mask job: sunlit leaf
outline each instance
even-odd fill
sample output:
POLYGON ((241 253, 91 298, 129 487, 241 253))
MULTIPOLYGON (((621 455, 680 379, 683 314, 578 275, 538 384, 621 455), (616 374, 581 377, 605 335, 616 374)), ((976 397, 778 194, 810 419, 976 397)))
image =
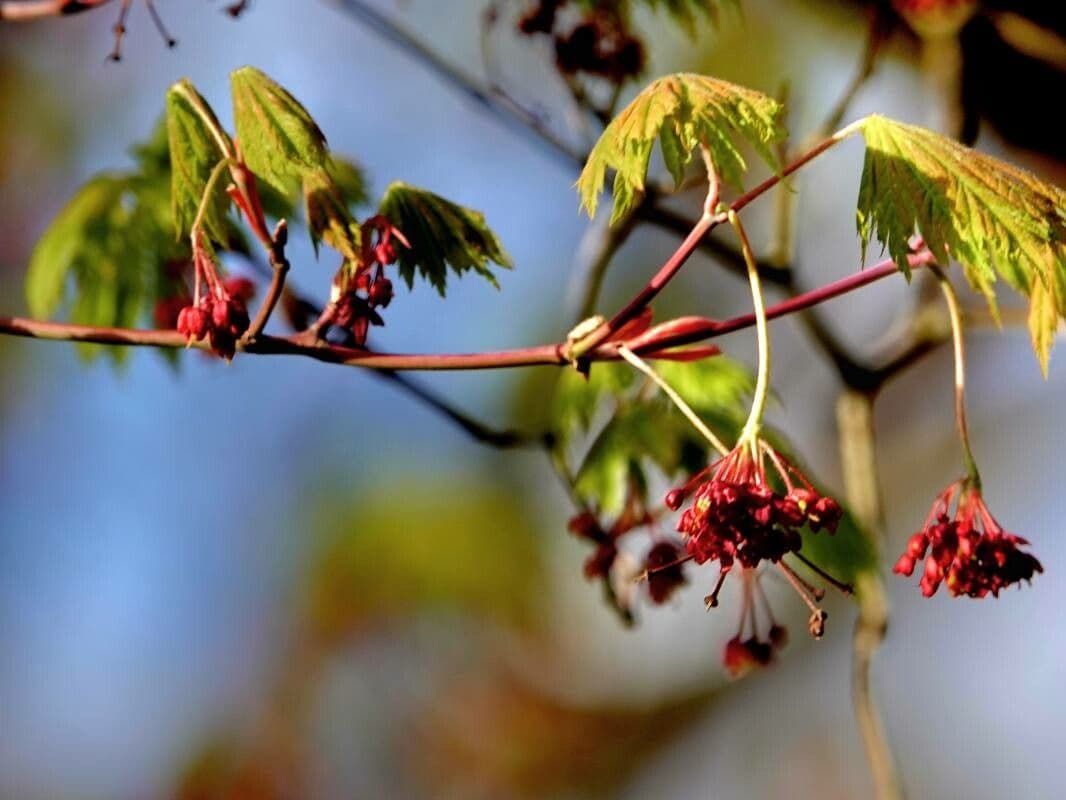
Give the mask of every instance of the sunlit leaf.
MULTIPOLYGON (((577 471, 577 490, 584 500, 607 513, 619 513, 631 489, 643 496, 650 479, 646 470, 653 465, 661 475, 672 478, 701 470, 712 456, 709 445, 668 399, 626 364, 595 363, 587 380, 574 370, 561 377, 552 404, 553 431, 563 449, 572 449, 584 433, 591 437, 577 471)), ((657 362, 656 368, 722 438, 730 442, 736 437, 746 418, 754 381, 748 369, 722 356, 693 362, 657 362)))
POLYGON ((329 174, 344 200, 350 210, 365 204, 369 201, 369 196, 366 177, 361 167, 354 161, 331 154, 327 170, 329 174))
MULTIPOLYGON (((109 327, 132 327, 136 324, 153 289, 161 264, 176 245, 160 226, 159 210, 147 201, 148 191, 130 176, 107 174, 90 180, 57 216, 39 241, 32 255, 26 279, 27 300, 33 316, 43 318, 53 316, 66 302, 69 286, 76 287, 69 310, 70 321, 81 324, 109 327)), ((94 355, 103 349, 98 346, 86 345, 79 348, 84 355, 94 355)), ((112 347, 111 354, 117 361, 125 357, 125 351, 112 347)))
POLYGON ((1066 316, 1066 192, 1017 167, 968 148, 928 130, 875 116, 866 120, 862 128, 868 146, 858 203, 857 221, 864 248, 875 237, 905 273, 909 271, 907 261, 912 237, 919 233, 933 254, 946 264, 949 258, 959 261, 970 284, 994 302, 994 285, 999 277, 1032 301, 1030 319, 1034 346, 1044 368, 1059 317, 1066 316))
POLYGON ((308 174, 328 168, 328 153, 325 137, 306 109, 287 91, 263 73, 251 67, 244 67, 231 74, 231 84, 236 132, 242 158, 258 177, 283 194, 291 193, 293 183, 300 184, 308 174))
POLYGON ((509 269, 513 265, 510 258, 480 212, 459 205, 431 192, 398 181, 389 186, 378 209, 408 240, 410 248, 400 247, 398 264, 400 274, 411 287, 417 273, 444 295, 449 267, 458 276, 473 270, 494 285, 498 285, 490 263, 509 269))
MULTIPOLYGON (((175 236, 188 237, 204 197, 210 177, 216 166, 226 157, 222 147, 230 147, 229 140, 210 107, 187 80, 182 80, 172 86, 166 95, 167 125, 175 236)), ((219 243, 225 242, 227 226, 225 221, 230 201, 224 190, 225 181, 216 181, 215 190, 206 207, 204 229, 212 240, 219 243)))
POLYGON ((736 138, 749 143, 769 165, 777 166, 771 145, 787 136, 781 120, 783 108, 777 101, 761 93, 717 79, 690 73, 679 73, 656 80, 640 93, 608 126, 592 151, 577 184, 583 208, 593 217, 609 170, 615 170, 613 222, 634 206, 644 188, 653 146, 659 140, 669 170, 677 183, 682 179, 684 169, 699 145, 707 146, 717 172, 727 181, 739 186, 747 164, 737 145, 736 138))

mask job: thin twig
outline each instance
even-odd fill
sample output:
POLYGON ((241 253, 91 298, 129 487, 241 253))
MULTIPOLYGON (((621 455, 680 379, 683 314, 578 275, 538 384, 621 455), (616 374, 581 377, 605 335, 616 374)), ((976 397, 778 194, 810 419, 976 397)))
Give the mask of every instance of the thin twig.
POLYGON ((247 344, 256 340, 262 333, 284 291, 285 282, 290 266, 285 253, 288 235, 286 221, 281 219, 275 227, 269 252, 269 257, 273 272, 271 282, 267 294, 255 318, 242 338, 243 342, 247 344))

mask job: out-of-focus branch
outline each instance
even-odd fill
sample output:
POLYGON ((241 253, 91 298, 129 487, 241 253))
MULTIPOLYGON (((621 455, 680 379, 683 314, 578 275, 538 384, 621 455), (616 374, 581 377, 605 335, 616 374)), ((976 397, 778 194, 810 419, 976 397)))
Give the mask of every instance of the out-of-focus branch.
POLYGON ((478 80, 449 63, 430 47, 395 23, 389 17, 362 0, 324 0, 329 4, 358 20, 383 38, 397 46, 436 75, 443 81, 524 135, 530 136, 568 166, 583 166, 586 153, 578 151, 551 131, 541 118, 506 95, 483 87, 478 80))
MULTIPOLYGON (((859 608, 852 639, 852 698, 853 708, 879 800, 898 800, 903 797, 902 784, 872 690, 871 673, 873 659, 885 636, 888 620, 888 608, 880 575, 872 573, 861 575, 856 586, 859 608)), ((878 470, 876 459, 873 414, 875 395, 848 389, 836 401, 841 461, 847 502, 858 523, 879 545, 883 523, 878 470)))
POLYGON ((105 5, 111 0, 0 0, 0 21, 23 22, 52 17, 73 15, 105 5))

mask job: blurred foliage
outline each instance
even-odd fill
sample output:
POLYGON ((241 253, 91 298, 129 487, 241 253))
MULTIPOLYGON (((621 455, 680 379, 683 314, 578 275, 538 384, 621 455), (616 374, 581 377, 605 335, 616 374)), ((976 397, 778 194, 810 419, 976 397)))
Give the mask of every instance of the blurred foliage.
MULTIPOLYGON (((620 512, 632 487, 644 498, 649 481, 645 468, 652 463, 669 479, 701 471, 712 457, 709 445, 671 401, 626 363, 601 363, 593 365, 588 379, 575 370, 568 370, 559 380, 552 404, 555 423, 553 429, 564 451, 580 442, 580 437, 592 434, 576 472, 578 494, 595 507, 612 515, 620 512)), ((694 362, 656 362, 654 367, 724 441, 733 442, 746 419, 754 378, 746 368, 723 355, 694 362)))
POLYGON ((412 769, 421 780, 428 797, 497 800, 554 797, 605 797, 625 786, 639 767, 705 711, 714 694, 706 691, 684 695, 667 703, 638 707, 582 706, 559 700, 507 670, 456 675, 414 719, 402 745, 412 769))
POLYGON ((420 477, 412 472, 400 477, 407 489, 382 484, 339 506, 329 498, 313 514, 309 527, 319 532, 304 585, 303 609, 312 635, 332 640, 390 620, 424 613, 457 612, 520 627, 533 625, 539 600, 545 588, 540 533, 512 492, 503 486, 486 482, 485 476, 471 476, 471 480, 420 477))

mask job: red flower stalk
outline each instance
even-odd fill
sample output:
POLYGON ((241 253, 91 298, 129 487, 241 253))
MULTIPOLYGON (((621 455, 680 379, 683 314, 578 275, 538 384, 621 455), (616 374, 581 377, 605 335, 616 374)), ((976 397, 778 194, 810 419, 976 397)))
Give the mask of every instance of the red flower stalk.
POLYGON ((760 583, 761 574, 753 569, 745 569, 741 572, 743 580, 743 598, 739 624, 736 634, 727 642, 723 651, 723 663, 730 675, 735 678, 742 677, 753 669, 770 665, 776 653, 785 647, 788 641, 787 629, 776 622, 768 601, 760 583), (760 632, 758 607, 761 603, 767 618, 764 628, 765 633, 760 632))
POLYGON ((892 569, 896 574, 912 576, 918 562, 925 559, 920 586, 924 596, 931 597, 944 582, 951 596, 985 597, 990 593, 996 597, 1002 589, 1024 580, 1030 582, 1035 574, 1044 572, 1040 562, 1032 555, 1019 549, 1028 544, 1027 540, 1005 531, 987 509, 977 484, 967 478, 952 484, 937 497, 922 529, 911 536, 906 549, 892 569), (954 501, 955 511, 950 512, 954 501))

